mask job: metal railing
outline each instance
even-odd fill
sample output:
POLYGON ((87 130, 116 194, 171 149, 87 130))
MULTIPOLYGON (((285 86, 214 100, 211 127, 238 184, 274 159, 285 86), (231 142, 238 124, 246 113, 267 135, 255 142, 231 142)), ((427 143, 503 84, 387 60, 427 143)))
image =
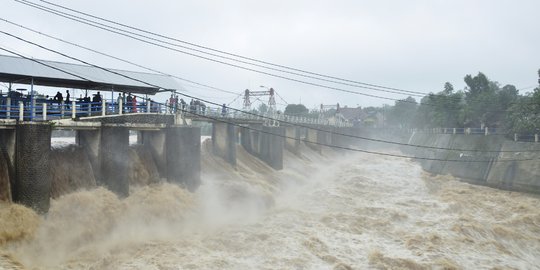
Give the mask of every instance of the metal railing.
POLYGON ((502 135, 517 142, 533 142, 537 143, 540 142, 540 133, 514 133, 508 132, 503 129, 499 128, 493 128, 485 127, 483 128, 438 128, 416 129, 407 129, 406 131, 411 133, 415 132, 417 133, 440 134, 452 134, 475 135, 482 135, 486 136, 491 135, 502 135))
POLYGON ((125 105, 122 99, 117 102, 109 100, 103 100, 99 102, 74 101, 68 102, 59 102, 48 100, 13 99, 4 97, 0 97, 0 119, 16 119, 19 121, 45 121, 70 118, 73 119, 84 117, 117 115, 143 113, 170 114, 179 114, 182 118, 214 119, 227 121, 228 120, 241 120, 261 122, 266 125, 275 126, 279 126, 281 121, 294 124, 301 124, 322 125, 340 127, 349 127, 353 125, 340 119, 327 119, 285 115, 272 112, 260 115, 233 110, 221 107, 213 107, 201 105, 185 105, 173 106, 149 100, 145 100, 141 102, 128 102, 125 105))

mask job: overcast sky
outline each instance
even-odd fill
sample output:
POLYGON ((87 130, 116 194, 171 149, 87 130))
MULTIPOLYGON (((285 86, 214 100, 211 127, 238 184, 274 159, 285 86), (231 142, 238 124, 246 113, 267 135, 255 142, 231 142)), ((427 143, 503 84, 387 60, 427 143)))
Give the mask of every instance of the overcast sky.
MULTIPOLYGON (((537 71, 540 67, 540 0, 489 1, 454 0, 398 1, 189 1, 157 0, 149 1, 121 0, 48 0, 55 3, 157 33, 213 48, 278 64, 357 81, 426 93, 440 91, 447 80, 458 89, 464 88, 463 77, 467 74, 476 74, 480 71, 502 85, 513 84, 524 93, 537 84, 537 71)), ((139 42, 62 18, 10 0, 2 0, 2 12, 0 17, 55 36, 171 74, 240 94, 247 88, 256 91, 264 90, 260 85, 271 87, 288 103, 303 103, 310 109, 322 104, 339 104, 351 107, 393 104, 392 100, 374 98, 306 85, 211 62, 139 42)), ((143 71, 139 68, 79 49, 0 22, 0 29, 96 64, 112 68, 143 71)), ((67 59, 0 34, 0 47, 14 49, 25 55, 40 59, 73 62, 67 59)), ((190 94, 221 103, 228 103, 236 99, 234 95, 181 83, 190 94)), ((268 71, 293 78, 344 89, 396 99, 406 98, 406 96, 329 83, 268 71)), ((241 107, 241 97, 232 106, 241 107)), ((277 104, 285 104, 278 96, 277 104)))

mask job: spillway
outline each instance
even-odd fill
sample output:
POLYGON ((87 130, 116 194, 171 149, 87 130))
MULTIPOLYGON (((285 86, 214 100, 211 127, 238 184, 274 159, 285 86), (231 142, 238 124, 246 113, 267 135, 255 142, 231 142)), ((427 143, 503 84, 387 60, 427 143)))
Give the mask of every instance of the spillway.
POLYGON ((301 154, 284 153, 285 170, 276 171, 238 147, 236 169, 212 153, 209 141, 202 145, 202 186, 193 194, 175 185, 160 182, 132 187, 129 197, 121 199, 103 187, 88 187, 53 199, 47 216, 39 216, 23 206, 0 204, 0 248, 0 268, 11 269, 531 269, 540 266, 540 198, 536 195, 500 190, 463 183, 449 176, 432 176, 422 171, 421 166, 411 160, 357 153, 353 154, 326 149, 320 153, 302 145, 301 154))

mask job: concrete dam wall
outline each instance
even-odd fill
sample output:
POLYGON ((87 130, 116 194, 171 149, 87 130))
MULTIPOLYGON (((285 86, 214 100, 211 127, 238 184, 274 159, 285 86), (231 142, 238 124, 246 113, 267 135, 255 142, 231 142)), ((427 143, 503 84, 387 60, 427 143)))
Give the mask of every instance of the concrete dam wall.
POLYGON ((527 192, 540 193, 540 143, 517 142, 509 140, 500 135, 487 135, 440 134, 412 133, 408 143, 410 144, 441 148, 461 149, 473 150, 479 152, 423 148, 419 147, 401 147, 404 153, 420 158, 437 159, 431 160, 419 159, 420 164, 425 171, 436 174, 449 174, 470 183, 478 184, 503 189, 527 192), (486 162, 474 162, 480 160, 486 162))

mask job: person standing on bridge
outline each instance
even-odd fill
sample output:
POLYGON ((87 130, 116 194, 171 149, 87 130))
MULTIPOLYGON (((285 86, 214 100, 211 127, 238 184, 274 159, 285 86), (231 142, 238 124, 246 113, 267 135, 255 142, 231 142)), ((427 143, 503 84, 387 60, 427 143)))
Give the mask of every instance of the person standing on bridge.
POLYGON ((70 108, 70 104, 71 100, 70 99, 70 95, 69 90, 66 90, 66 93, 65 106, 68 111, 70 108))
POLYGON ((222 105, 222 112, 221 110, 222 117, 225 117, 227 113, 227 107, 225 103, 222 105))
POLYGON ((125 102, 126 106, 126 110, 124 111, 129 112, 133 109, 131 108, 132 106, 132 97, 130 93, 129 93, 127 97, 126 98, 125 102))
POLYGON ((136 96, 133 96, 132 99, 132 112, 135 113, 137 112, 137 101, 136 96))
POLYGON ((57 103, 59 107, 62 102, 63 100, 63 97, 61 93, 59 92, 61 91, 57 91, 57 93, 54 98, 54 99, 57 103))
POLYGON ((181 106, 180 106, 182 113, 184 113, 186 109, 186 103, 181 97, 180 102, 181 106))

